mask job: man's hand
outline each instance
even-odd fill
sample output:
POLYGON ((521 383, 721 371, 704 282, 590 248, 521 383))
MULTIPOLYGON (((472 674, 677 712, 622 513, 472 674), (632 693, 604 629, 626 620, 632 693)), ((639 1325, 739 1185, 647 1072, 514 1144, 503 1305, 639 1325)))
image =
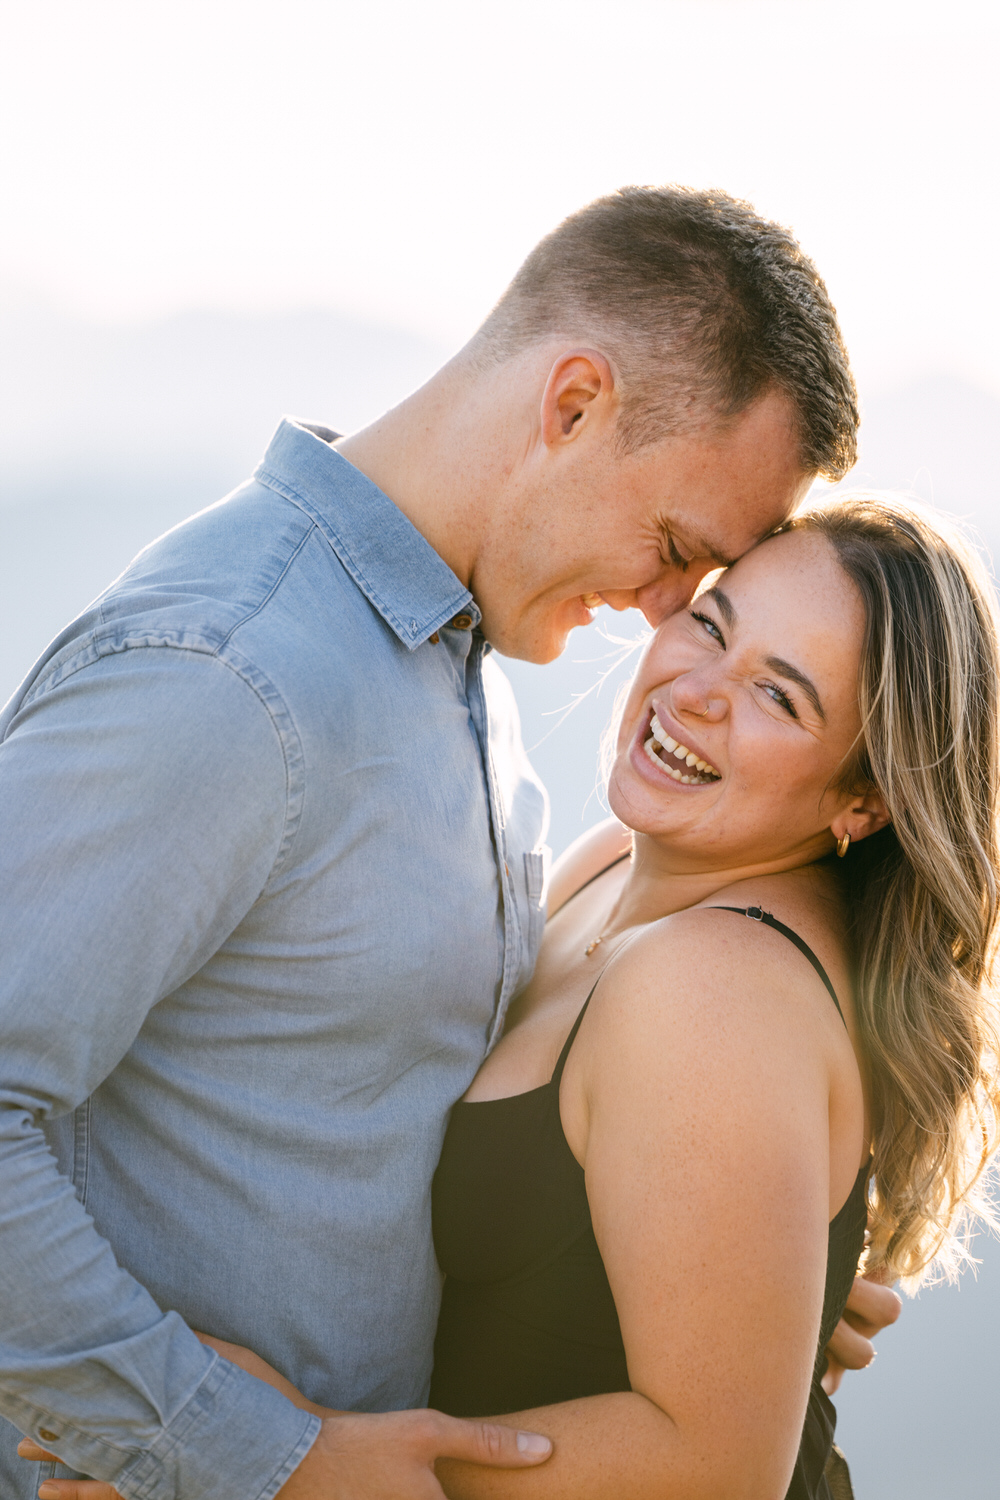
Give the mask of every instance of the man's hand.
MULTIPOLYGON (((314 1446, 278 1494, 277 1500, 444 1500, 444 1494, 434 1474, 434 1461, 443 1456, 503 1468, 536 1467, 552 1453, 552 1442, 538 1434, 522 1432, 493 1422, 456 1419, 435 1411, 417 1410, 379 1415, 341 1414, 325 1418, 314 1446)), ((123 1500, 111 1484, 90 1480, 45 1480, 38 1491, 41 1500, 123 1500)), ((58 1458, 25 1437, 18 1447, 19 1456, 27 1460, 59 1462, 58 1458)))
MULTIPOLYGON (((313 1448, 278 1494, 277 1500, 384 1500, 444 1500, 444 1493, 434 1473, 435 1459, 445 1457, 504 1468, 536 1467, 551 1455, 552 1443, 544 1437, 487 1421, 456 1419, 430 1409, 377 1415, 339 1415, 325 1419, 313 1448)), ((107 1496, 80 1496, 78 1500, 110 1500, 107 1496)))
MULTIPOLYGON (((118 1491, 107 1483, 90 1480, 43 1480, 38 1491, 39 1500, 123 1500, 118 1491)), ((30 1438, 23 1438, 16 1449, 22 1459, 35 1462, 61 1462, 58 1456, 43 1449, 30 1438)))
POLYGON ((874 1278, 856 1277, 844 1313, 827 1347, 827 1370, 822 1379, 823 1390, 830 1396, 839 1388, 844 1371, 862 1369, 872 1363, 876 1352, 871 1341, 882 1329, 896 1322, 902 1306, 901 1299, 890 1287, 880 1284, 876 1272, 874 1278))

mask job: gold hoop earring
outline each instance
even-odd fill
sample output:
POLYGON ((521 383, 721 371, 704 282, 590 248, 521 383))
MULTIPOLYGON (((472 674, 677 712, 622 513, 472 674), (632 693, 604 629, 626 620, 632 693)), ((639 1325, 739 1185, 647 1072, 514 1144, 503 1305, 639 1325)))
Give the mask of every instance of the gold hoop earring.
POLYGON ((849 832, 843 835, 837 842, 837 854, 839 858, 843 858, 847 853, 851 840, 851 836, 849 832))

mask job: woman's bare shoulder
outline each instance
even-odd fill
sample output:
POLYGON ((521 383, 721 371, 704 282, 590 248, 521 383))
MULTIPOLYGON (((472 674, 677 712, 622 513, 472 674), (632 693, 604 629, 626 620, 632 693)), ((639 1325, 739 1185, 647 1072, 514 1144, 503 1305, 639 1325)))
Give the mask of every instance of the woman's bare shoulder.
POLYGON ((548 915, 551 916, 584 885, 617 860, 630 853, 632 845, 632 833, 615 818, 609 818, 583 834, 570 845, 554 863, 549 888, 548 915))
POLYGON ((753 917, 760 911, 767 912, 802 938, 818 958, 840 998, 849 999, 849 978, 836 901, 825 897, 823 886, 771 877, 766 880, 738 882, 713 894, 711 898, 648 925, 611 962, 602 980, 603 1009, 624 1012, 613 1024, 623 1025, 626 1010, 640 1028, 650 1026, 653 1011, 669 1027, 671 1011, 677 1011, 693 1035, 721 1024, 742 1030, 772 1027, 780 1011, 809 1026, 818 1019, 822 1033, 831 1022, 841 1025, 819 978, 799 949, 785 935, 753 917), (815 990, 816 1007, 801 1005, 804 984, 815 990))
MULTIPOLYGON (((840 1000, 851 1000, 851 982, 846 925, 847 917, 837 876, 818 864, 796 870, 735 882, 689 910, 692 914, 720 907, 767 913, 793 932, 810 948, 827 973, 840 1000)), ((790 975, 802 974, 801 964, 808 962, 794 947, 787 937, 772 930, 772 950, 786 961, 790 975)), ((753 930, 763 924, 752 922, 744 931, 745 943, 751 947, 757 943, 753 930)), ((736 922, 737 915, 717 910, 715 916, 727 922, 736 922)))

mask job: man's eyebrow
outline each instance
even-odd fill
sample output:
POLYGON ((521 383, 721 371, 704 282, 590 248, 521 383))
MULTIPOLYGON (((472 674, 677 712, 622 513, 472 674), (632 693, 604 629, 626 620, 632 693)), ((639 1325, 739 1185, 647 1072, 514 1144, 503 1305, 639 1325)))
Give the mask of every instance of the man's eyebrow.
POLYGON ((765 659, 765 664, 777 673, 798 684, 809 700, 816 713, 825 724, 826 716, 817 690, 810 678, 793 665, 783 659, 774 656, 770 656, 765 659))
POLYGON ((697 555, 710 558, 719 568, 727 569, 733 566, 738 559, 723 553, 705 539, 700 537, 693 540, 697 550, 697 555))
POLYGON ((669 521, 660 522, 662 531, 669 537, 677 536, 681 543, 691 554, 691 558, 708 558, 719 568, 729 568, 738 560, 725 554, 700 534, 690 532, 682 527, 683 534, 674 531, 673 524, 669 521))
POLYGON ((691 535, 685 538, 692 550, 693 556, 710 559, 720 568, 729 568, 738 560, 724 554, 704 537, 699 535, 691 535))

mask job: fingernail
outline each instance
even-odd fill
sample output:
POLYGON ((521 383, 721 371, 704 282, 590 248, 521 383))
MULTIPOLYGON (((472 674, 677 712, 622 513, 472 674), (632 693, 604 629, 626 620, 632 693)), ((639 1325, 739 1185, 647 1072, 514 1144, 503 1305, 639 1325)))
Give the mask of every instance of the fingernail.
POLYGON ((538 1455, 550 1453, 552 1446, 551 1441, 545 1436, 531 1432, 519 1431, 517 1435, 517 1443, 518 1451, 524 1454, 538 1455))
POLYGON ((60 1489, 55 1485, 45 1481, 39 1488, 37 1493, 40 1500, 59 1500, 60 1494, 60 1489))

